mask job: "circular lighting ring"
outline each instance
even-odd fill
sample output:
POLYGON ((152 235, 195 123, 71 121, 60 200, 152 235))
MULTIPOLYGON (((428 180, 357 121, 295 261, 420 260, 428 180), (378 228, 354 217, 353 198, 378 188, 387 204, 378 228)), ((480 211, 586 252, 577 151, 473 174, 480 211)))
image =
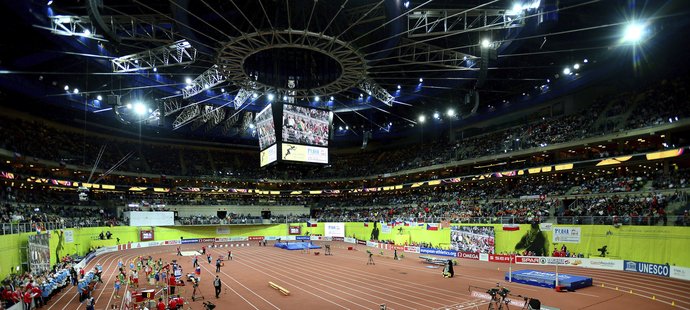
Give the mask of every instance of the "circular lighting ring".
POLYGON ((244 34, 235 38, 223 46, 220 50, 217 62, 229 80, 237 86, 261 92, 275 91, 289 93, 291 97, 306 98, 315 94, 324 95, 334 94, 353 88, 366 77, 367 69, 363 56, 353 47, 348 43, 320 33, 288 29, 286 30, 262 31, 244 34), (275 48, 302 48, 322 53, 334 59, 341 67, 341 75, 331 83, 316 88, 308 89, 288 88, 286 84, 283 88, 263 84, 256 81, 247 75, 243 67, 245 60, 252 55, 261 51, 275 48))

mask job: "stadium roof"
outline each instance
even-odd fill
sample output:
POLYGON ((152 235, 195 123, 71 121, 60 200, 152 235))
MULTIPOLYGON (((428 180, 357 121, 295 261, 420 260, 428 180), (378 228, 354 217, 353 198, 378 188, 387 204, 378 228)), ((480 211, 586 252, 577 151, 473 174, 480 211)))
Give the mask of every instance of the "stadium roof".
POLYGON ((421 114, 429 127, 438 111, 438 122, 464 122, 497 111, 509 111, 540 102, 627 71, 643 70, 659 59, 658 51, 687 51, 683 37, 689 19, 685 1, 524 0, 520 1, 489 0, 477 1, 334 0, 322 1, 298 0, 173 0, 169 1, 61 0, 3 1, 6 25, 0 44, 0 90, 33 98, 65 116, 87 114, 87 121, 131 124, 140 122, 161 132, 208 137, 256 145, 256 138, 247 121, 271 100, 282 100, 334 110, 335 140, 360 139, 363 131, 371 131, 377 136, 399 137, 419 128, 421 114), (639 26, 630 32, 624 32, 633 22, 639 26))

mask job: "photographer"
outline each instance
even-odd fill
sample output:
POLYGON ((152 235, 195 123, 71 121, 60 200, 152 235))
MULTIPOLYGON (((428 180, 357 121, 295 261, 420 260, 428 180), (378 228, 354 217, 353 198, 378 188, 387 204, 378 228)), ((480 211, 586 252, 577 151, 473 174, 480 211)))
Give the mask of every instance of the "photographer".
POLYGON ((196 277, 192 277, 191 279, 193 287, 192 298, 192 300, 195 300, 197 292, 200 279, 196 277))

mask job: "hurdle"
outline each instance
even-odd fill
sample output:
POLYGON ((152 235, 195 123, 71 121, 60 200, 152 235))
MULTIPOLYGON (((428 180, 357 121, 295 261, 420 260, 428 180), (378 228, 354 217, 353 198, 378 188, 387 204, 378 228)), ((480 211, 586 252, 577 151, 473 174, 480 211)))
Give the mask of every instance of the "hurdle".
POLYGON ((290 295, 290 291, 272 282, 268 282, 269 286, 274 289, 278 290, 279 292, 286 296, 290 295))

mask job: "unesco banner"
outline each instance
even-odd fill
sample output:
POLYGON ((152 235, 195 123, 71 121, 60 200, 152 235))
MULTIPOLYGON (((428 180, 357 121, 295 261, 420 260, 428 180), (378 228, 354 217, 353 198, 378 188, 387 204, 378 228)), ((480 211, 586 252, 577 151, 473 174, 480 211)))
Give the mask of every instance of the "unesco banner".
POLYGON ((666 277, 669 277, 671 268, 669 265, 665 265, 659 264, 629 261, 625 260, 624 265, 625 271, 635 272, 654 275, 666 277))

